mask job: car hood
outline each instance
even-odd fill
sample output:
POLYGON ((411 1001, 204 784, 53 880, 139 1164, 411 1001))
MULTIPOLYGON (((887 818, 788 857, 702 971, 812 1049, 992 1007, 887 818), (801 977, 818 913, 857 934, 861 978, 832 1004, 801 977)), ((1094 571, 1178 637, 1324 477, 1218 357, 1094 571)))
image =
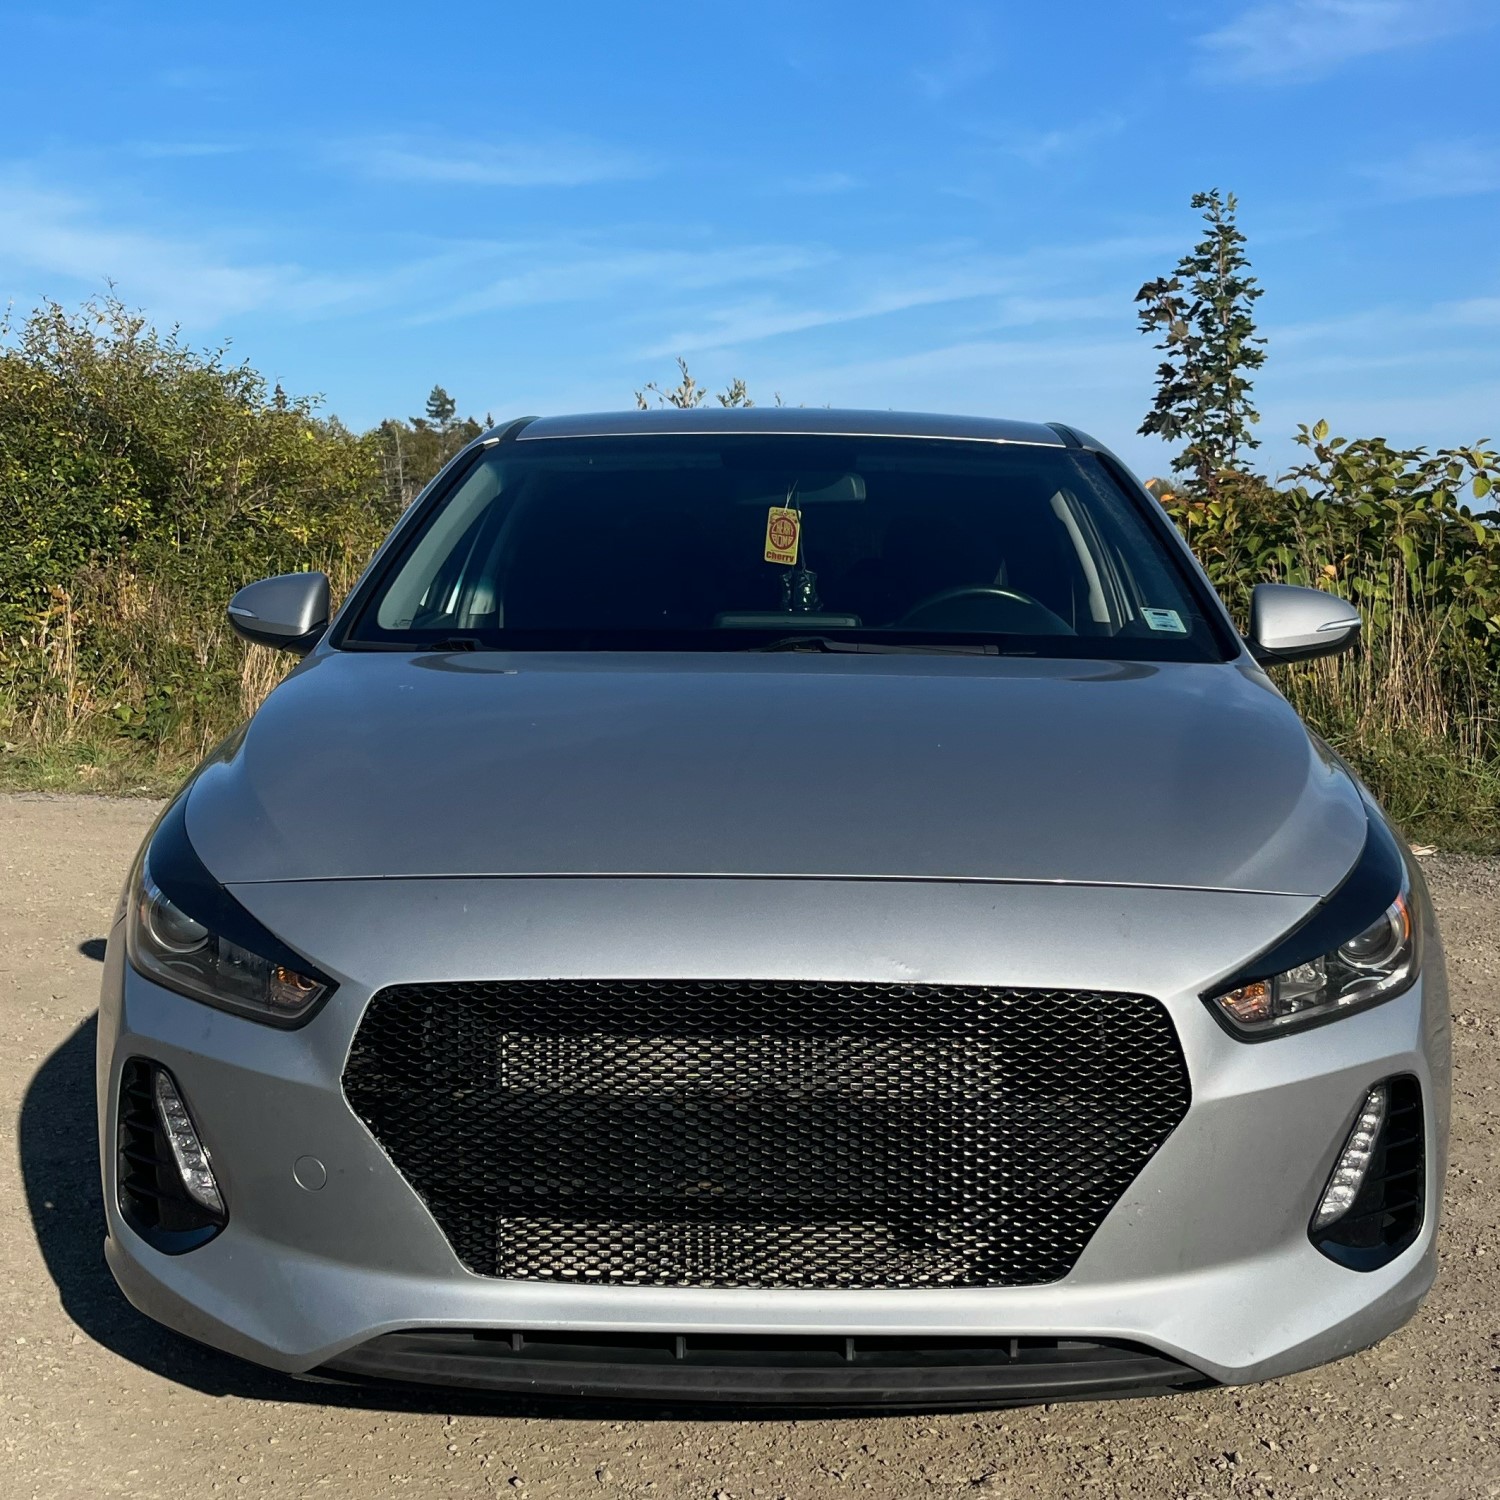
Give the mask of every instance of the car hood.
POLYGON ((947 878, 1178 886, 1324 895, 1348 872, 1365 840, 1366 817, 1358 789, 1254 666, 885 655, 682 655, 321 652, 275 690, 245 731, 204 769, 190 791, 186 826, 205 863, 224 883, 376 877, 647 874, 947 878))

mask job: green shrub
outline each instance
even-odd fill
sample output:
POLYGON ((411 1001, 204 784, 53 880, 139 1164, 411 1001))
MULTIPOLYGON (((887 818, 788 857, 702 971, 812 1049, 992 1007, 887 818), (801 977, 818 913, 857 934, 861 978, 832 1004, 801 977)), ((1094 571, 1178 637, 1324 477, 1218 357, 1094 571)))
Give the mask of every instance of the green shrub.
POLYGON ((241 714, 246 656, 224 625, 223 601, 242 584, 267 573, 317 566, 347 578, 394 519, 384 499, 377 443, 316 415, 310 402, 288 400, 246 366, 184 348, 174 333, 160 334, 113 302, 69 314, 53 304, 36 311, 0 351, 0 720, 5 738, 42 742, 107 735, 164 753, 191 756, 241 714))
POLYGON ((1333 439, 1322 422, 1297 434, 1308 455, 1280 489, 1243 478, 1211 502, 1169 496, 1167 507, 1242 625, 1255 583, 1277 581, 1326 588, 1358 603, 1364 620, 1360 644, 1352 653, 1277 671, 1275 676, 1302 713, 1355 764, 1396 817, 1419 835, 1487 847, 1500 846, 1499 745, 1494 714, 1500 698, 1500 528, 1491 512, 1477 513, 1459 498, 1466 493, 1482 499, 1489 491, 1498 456, 1484 447, 1438 451, 1394 449, 1382 439, 1333 439))

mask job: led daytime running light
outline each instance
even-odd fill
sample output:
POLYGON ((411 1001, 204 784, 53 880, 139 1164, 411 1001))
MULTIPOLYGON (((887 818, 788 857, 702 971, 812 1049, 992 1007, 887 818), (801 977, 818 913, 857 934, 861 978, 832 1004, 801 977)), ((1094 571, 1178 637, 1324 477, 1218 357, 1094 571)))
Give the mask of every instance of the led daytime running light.
POLYGON ((171 1077, 163 1068, 155 1068, 154 1089, 156 1109, 183 1185, 189 1196, 201 1207, 221 1219, 225 1216, 224 1204, 205 1149, 171 1077))
POLYGON ((1365 1181, 1387 1112, 1388 1096, 1386 1085, 1382 1083, 1370 1089, 1323 1196, 1312 1224, 1313 1232, 1323 1230, 1345 1215, 1354 1204, 1365 1181))

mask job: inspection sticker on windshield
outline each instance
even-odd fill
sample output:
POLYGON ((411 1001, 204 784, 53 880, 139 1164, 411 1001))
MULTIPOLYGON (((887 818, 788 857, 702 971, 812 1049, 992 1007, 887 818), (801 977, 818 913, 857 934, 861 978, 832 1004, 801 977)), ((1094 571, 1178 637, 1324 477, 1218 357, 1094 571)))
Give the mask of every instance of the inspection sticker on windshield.
POLYGON ((1149 627, 1156 631, 1184 634, 1188 631, 1177 611, 1165 608, 1142 607, 1141 614, 1149 627))
POLYGON ((801 518, 800 512, 786 507, 773 506, 769 510, 765 540, 764 561, 786 565, 797 564, 800 540, 801 518))

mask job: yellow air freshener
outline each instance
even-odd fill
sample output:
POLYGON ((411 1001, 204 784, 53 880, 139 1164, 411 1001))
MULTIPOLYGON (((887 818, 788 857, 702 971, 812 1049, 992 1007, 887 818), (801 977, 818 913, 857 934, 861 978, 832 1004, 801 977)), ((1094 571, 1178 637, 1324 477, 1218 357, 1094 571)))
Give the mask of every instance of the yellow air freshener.
POLYGON ((784 507, 773 507, 769 509, 766 531, 764 559, 768 562, 786 565, 795 565, 798 559, 801 525, 801 516, 799 511, 784 507))

